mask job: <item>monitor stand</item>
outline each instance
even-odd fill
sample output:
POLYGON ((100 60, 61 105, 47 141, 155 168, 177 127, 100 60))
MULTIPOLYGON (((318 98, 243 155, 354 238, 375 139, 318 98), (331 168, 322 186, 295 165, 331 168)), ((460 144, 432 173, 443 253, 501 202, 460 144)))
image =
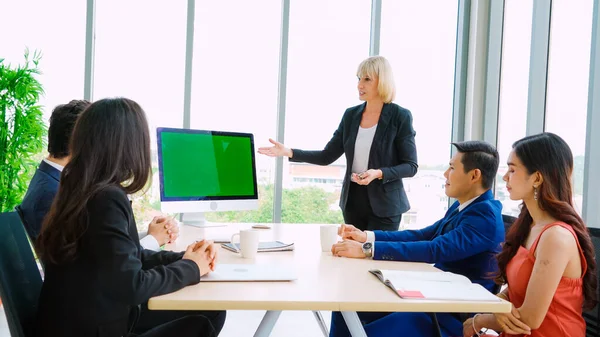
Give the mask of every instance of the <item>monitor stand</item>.
POLYGON ((181 216, 181 222, 186 225, 203 228, 208 227, 220 227, 226 225, 223 223, 214 223, 207 221, 203 212, 195 212, 193 213, 183 213, 181 216))

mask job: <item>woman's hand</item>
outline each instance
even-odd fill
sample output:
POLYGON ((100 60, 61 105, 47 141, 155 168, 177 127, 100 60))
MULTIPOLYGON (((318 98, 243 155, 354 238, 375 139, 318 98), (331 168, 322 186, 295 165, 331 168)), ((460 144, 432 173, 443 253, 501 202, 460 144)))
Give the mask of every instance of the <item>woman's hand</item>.
POLYGON ((502 329, 502 331, 512 335, 527 334, 527 335, 531 334, 531 328, 524 323, 520 319, 520 314, 517 308, 513 306, 511 312, 512 313, 504 313, 506 314, 498 313, 494 314, 496 320, 498 324, 502 329))
POLYGON ((463 337, 472 337, 476 335, 478 331, 475 331, 473 323, 474 318, 468 318, 463 324, 463 337))
POLYGON ((203 276, 214 270, 214 268, 216 261, 216 249, 211 241, 204 240, 197 243, 193 243, 187 247, 186 251, 181 259, 188 259, 194 261, 197 265, 200 272, 200 276, 203 276))
POLYGON ((273 144, 275 146, 267 147, 261 147, 258 149, 258 153, 266 155, 272 157, 286 156, 290 158, 292 157, 293 153, 291 149, 285 147, 283 144, 276 141, 270 138, 269 142, 273 144))
POLYGON ((214 271, 216 266, 218 254, 218 250, 214 244, 214 241, 200 240, 202 241, 197 242, 194 248, 194 251, 199 250, 204 250, 208 255, 211 261, 209 265, 211 271, 214 271))
POLYGON ((373 181, 374 180, 379 178, 383 175, 381 170, 377 169, 370 169, 360 174, 352 173, 351 180, 352 181, 360 185, 367 185, 373 181))

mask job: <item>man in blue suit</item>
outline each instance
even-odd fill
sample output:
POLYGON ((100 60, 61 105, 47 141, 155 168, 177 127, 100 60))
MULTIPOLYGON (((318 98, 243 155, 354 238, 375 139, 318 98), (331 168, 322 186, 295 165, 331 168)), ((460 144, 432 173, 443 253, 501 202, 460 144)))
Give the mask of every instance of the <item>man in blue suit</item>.
MULTIPOLYGON (((35 241, 40 232, 44 218, 50 209, 54 198, 58 191, 61 172, 70 160, 69 147, 70 137, 78 117, 91 103, 85 100, 73 100, 68 103, 57 106, 53 111, 50 118, 50 124, 48 130, 48 148, 49 156, 42 160, 31 181, 25 196, 21 204, 17 209, 21 216, 26 230, 31 240, 35 241)), ((141 235, 140 243, 145 249, 159 250, 160 246, 171 240, 175 240, 179 234, 177 224, 172 221, 165 223, 166 217, 156 217, 150 224, 148 228, 148 235, 141 235)))
MULTIPOLYGON (((378 231, 361 231, 350 225, 341 225, 340 234, 344 240, 332 247, 332 255, 353 258, 372 258, 376 260, 386 260, 434 263, 436 268, 466 276, 473 282, 480 284, 490 291, 494 291, 493 273, 497 270, 495 255, 500 251, 500 245, 504 240, 504 228, 501 211, 502 207, 500 202, 495 200, 491 189, 499 166, 499 156, 497 150, 490 144, 480 141, 467 141, 453 144, 458 151, 452 158, 444 175, 446 179, 445 189, 446 195, 457 200, 448 210, 443 218, 425 229, 390 232, 378 231)), ((423 313, 358 313, 369 336, 432 336, 433 327, 430 315, 423 313)), ((462 336, 462 320, 459 314, 437 314, 443 336, 462 336)), ((349 336, 349 332, 340 313, 332 313, 331 336, 349 336)))

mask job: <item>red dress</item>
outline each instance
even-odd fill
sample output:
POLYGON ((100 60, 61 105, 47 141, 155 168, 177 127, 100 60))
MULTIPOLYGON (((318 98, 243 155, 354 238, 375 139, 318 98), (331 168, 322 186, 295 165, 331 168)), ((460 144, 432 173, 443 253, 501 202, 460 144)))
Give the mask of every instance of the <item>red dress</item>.
MULTIPOLYGON (((572 233, 576 240, 580 255, 582 268, 582 278, 572 278, 562 277, 559 283, 544 320, 538 329, 532 330, 530 337, 556 337, 560 336, 571 337, 585 337, 586 324, 582 316, 582 306, 584 298, 582 286, 583 282, 583 276, 587 270, 587 264, 576 235, 571 226, 561 222, 556 222, 545 226, 529 250, 521 246, 516 254, 508 263, 506 272, 509 286, 509 299, 517 309, 523 305, 527 288, 535 261, 535 251, 542 233, 549 228, 555 226, 560 226, 572 233)), ((506 337, 515 335, 501 334, 506 337)))

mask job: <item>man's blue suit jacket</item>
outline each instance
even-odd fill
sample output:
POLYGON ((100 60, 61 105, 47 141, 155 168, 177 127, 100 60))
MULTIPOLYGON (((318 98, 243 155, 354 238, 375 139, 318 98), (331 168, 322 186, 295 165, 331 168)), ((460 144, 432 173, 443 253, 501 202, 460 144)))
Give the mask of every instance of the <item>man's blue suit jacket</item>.
POLYGON ((472 282, 480 284, 489 290, 494 291, 496 287, 493 281, 493 275, 497 270, 497 264, 495 256, 500 250, 505 234, 501 211, 502 207, 501 203, 493 198, 492 192, 488 190, 458 213, 459 202, 455 202, 449 209, 444 217, 433 225, 420 230, 410 230, 393 232, 389 231, 375 231, 375 249, 373 258, 377 260, 389 260, 434 263, 436 267, 442 270, 464 275, 469 278, 472 282))
POLYGON ((58 191, 60 176, 61 172, 44 161, 42 161, 35 173, 30 183, 26 194, 20 206, 18 206, 20 212, 23 217, 24 225, 31 240, 34 241, 40 233, 43 221, 51 206, 54 198, 58 191))

